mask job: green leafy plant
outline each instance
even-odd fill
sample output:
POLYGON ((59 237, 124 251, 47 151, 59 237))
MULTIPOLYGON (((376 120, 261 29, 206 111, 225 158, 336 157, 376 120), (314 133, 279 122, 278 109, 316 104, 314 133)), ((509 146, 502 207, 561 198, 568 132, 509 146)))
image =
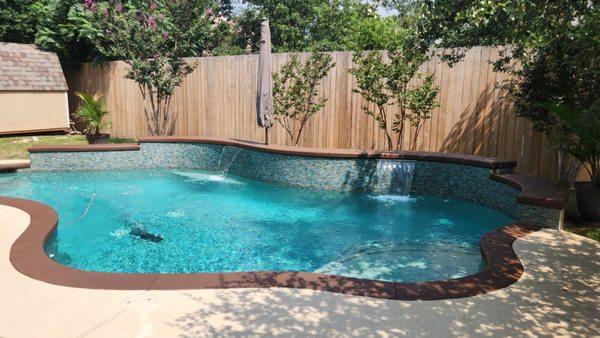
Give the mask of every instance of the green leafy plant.
POLYGON ((434 75, 430 73, 420 73, 419 68, 427 59, 427 54, 415 48, 407 48, 388 52, 386 56, 382 51, 374 51, 354 54, 353 61, 355 66, 349 70, 357 80, 357 87, 353 91, 361 94, 363 98, 375 106, 374 111, 367 106, 363 106, 363 111, 374 119, 385 134, 388 150, 395 149, 399 150, 403 148, 403 137, 406 121, 415 127, 416 131, 411 144, 411 149, 416 149, 418 138, 423 122, 431 117, 431 111, 438 106, 437 97, 440 89, 434 85, 434 75), (397 105, 399 111, 390 117, 389 107, 397 105), (393 141, 393 134, 396 134, 396 142, 393 141))
POLYGON ((98 94, 92 96, 92 95, 86 93, 78 92, 76 94, 82 101, 78 109, 74 115, 86 124, 85 133, 98 135, 104 129, 110 127, 110 122, 103 120, 109 113, 106 107, 106 99, 98 94))
POLYGON ((333 51, 363 49, 371 50, 380 49, 388 49, 394 43, 398 33, 398 18, 391 16, 383 16, 378 13, 378 1, 344 0, 311 0, 293 1, 271 0, 245 0, 248 6, 233 18, 238 44, 243 50, 258 51, 260 34, 260 22, 263 17, 268 17, 271 25, 273 50, 277 52, 324 51, 333 51))
POLYGON ((402 106, 410 112, 406 116, 411 125, 415 128, 415 131, 411 145, 411 150, 416 150, 420 133, 423 125, 426 120, 430 119, 432 110, 440 106, 437 99, 439 92, 439 87, 434 85, 435 78, 433 74, 424 75, 423 81, 421 85, 406 91, 403 97, 403 102, 402 106))
POLYGON ((593 228, 588 230, 583 234, 587 237, 595 240, 600 242, 600 229, 598 228, 593 228))
MULTIPOLYGON (((508 0, 486 1, 420 0, 421 16, 418 24, 423 41, 432 42, 432 47, 452 48, 449 57, 453 62, 461 58, 465 49, 456 47, 489 46, 507 45, 494 65, 496 70, 510 75, 503 84, 514 103, 517 116, 526 118, 532 122, 535 128, 553 140, 563 138, 556 115, 548 107, 547 102, 558 102, 583 111, 600 98, 600 63, 597 58, 600 53, 600 8, 597 2, 586 0, 508 0)), ((571 178, 570 159, 565 158, 562 147, 556 147, 557 180, 566 185, 571 178)))
POLYGON ((594 103, 589 109, 581 110, 565 104, 553 102, 547 106, 557 119, 560 125, 562 138, 557 141, 557 146, 571 155, 579 161, 580 161, 590 176, 592 184, 595 188, 600 189, 600 100, 594 103))
POLYGON ((273 91, 274 103, 274 112, 275 118, 281 126, 285 129, 294 145, 298 144, 303 130, 307 121, 325 106, 327 98, 318 96, 318 86, 322 80, 335 65, 331 56, 325 53, 311 53, 305 63, 300 62, 297 55, 293 55, 290 61, 285 64, 280 71, 273 75, 274 85, 273 91))
POLYGON ((44 6, 44 1, 38 0, 0 0, 0 41, 6 42, 25 43, 33 43, 39 22, 43 19, 40 12, 40 8, 44 6))
POLYGON ((180 86, 185 76, 192 72, 196 65, 183 57, 201 53, 210 42, 213 31, 218 25, 219 7, 216 2, 209 0, 188 0, 184 1, 166 0, 162 1, 156 0, 101 1, 85 0, 87 16, 95 30, 95 43, 97 48, 103 55, 126 62, 130 67, 126 77, 137 82, 144 101, 144 114, 150 135, 168 135, 173 133, 177 112, 171 110, 171 100, 176 88, 180 86))

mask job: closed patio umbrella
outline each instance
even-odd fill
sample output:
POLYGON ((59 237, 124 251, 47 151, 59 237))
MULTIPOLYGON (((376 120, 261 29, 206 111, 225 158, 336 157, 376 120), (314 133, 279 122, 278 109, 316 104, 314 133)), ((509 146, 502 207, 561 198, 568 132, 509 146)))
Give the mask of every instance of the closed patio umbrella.
POLYGON ((265 19, 261 24, 261 35, 259 61, 258 72, 258 79, 256 105, 257 109, 257 121, 259 126, 265 129, 265 144, 268 144, 268 132, 273 123, 273 103, 271 62, 271 40, 269 24, 269 20, 265 19))

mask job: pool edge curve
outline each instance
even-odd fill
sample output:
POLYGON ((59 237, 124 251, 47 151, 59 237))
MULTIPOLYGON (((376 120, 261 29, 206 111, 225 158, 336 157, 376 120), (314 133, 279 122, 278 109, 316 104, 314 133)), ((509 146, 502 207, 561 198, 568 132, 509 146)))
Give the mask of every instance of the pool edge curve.
POLYGON ((12 245, 10 251, 10 261, 14 268, 21 273, 36 280, 62 286, 93 289, 126 290, 175 290, 198 289, 253 288, 269 288, 274 287, 308 289, 376 298, 402 300, 434 300, 469 297, 484 294, 504 288, 519 280, 524 270, 522 265, 512 246, 514 241, 540 229, 540 227, 522 223, 513 223, 484 234, 480 241, 480 247, 485 263, 484 269, 477 273, 460 278, 416 283, 400 283, 304 272, 281 272, 269 271, 210 273, 166 274, 150 273, 146 274, 93 272, 71 268, 58 263, 45 254, 44 245, 58 225, 58 215, 54 209, 44 204, 30 200, 5 197, 0 197, 0 204, 20 209, 29 214, 31 219, 28 226, 12 245))

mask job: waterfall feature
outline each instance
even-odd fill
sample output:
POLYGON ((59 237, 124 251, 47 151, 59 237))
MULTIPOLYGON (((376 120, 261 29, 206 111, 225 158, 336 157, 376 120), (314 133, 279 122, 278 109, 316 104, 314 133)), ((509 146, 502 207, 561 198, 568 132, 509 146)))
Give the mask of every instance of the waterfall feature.
POLYGON ((219 172, 221 176, 226 176, 232 164, 242 149, 240 148, 225 146, 222 150, 218 165, 217 171, 219 172))
POLYGON ((376 186, 374 187, 375 193, 388 193, 402 195, 406 196, 410 194, 415 165, 416 161, 394 160, 378 160, 376 172, 377 180, 376 186))

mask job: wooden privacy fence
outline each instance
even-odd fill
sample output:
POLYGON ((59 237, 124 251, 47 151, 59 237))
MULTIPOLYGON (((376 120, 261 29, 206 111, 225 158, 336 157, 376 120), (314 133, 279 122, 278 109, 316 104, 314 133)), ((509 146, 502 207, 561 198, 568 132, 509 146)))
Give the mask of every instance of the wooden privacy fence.
MULTIPOLYGON (((507 75, 494 72, 490 62, 499 58, 499 48, 478 47, 468 50, 463 61, 451 67, 435 57, 422 66, 423 70, 435 73, 437 83, 441 90, 439 95, 440 107, 433 112, 432 117, 424 126, 418 141, 418 150, 473 154, 518 160, 517 171, 556 180, 555 154, 547 148, 543 135, 534 131, 530 122, 515 116, 512 106, 505 98, 500 85, 507 75)), ((258 60, 257 54, 220 57, 190 58, 199 65, 184 81, 173 97, 172 108, 178 115, 175 130, 175 135, 216 137, 263 141, 265 131, 257 126, 255 108, 258 60)), ((348 68, 352 67, 352 52, 333 52, 332 56, 336 64, 322 83, 319 91, 328 98, 327 106, 307 124, 300 142, 300 146, 327 148, 386 149, 384 135, 371 118, 361 108, 367 104, 359 94, 353 93, 356 83, 348 68)), ((73 96, 76 91, 104 94, 107 99, 112 121, 111 134, 116 137, 140 137, 148 134, 143 114, 143 102, 136 83, 124 78, 128 67, 122 62, 113 62, 100 66, 85 63, 79 71, 67 74, 70 91, 70 108, 72 113, 80 102, 73 96)), ((271 133, 271 143, 283 145, 290 144, 283 129, 276 124, 271 133)), ((290 58, 291 54, 274 54, 273 71, 278 70, 290 58)), ((408 147, 413 129, 409 127, 404 144, 408 147)))

